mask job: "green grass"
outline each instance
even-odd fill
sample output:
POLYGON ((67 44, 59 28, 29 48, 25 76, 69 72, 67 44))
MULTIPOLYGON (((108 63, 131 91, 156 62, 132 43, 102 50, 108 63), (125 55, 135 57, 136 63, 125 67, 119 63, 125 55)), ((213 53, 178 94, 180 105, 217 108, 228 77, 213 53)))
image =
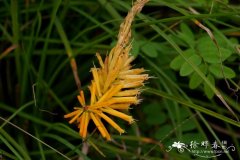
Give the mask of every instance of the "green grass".
POLYGON ((98 66, 95 53, 99 52, 103 56, 108 54, 116 40, 120 24, 132 5, 132 1, 102 0, 80 1, 76 0, 34 1, 1 0, 0 5, 0 95, 0 156, 6 159, 75 159, 81 157, 85 159, 142 159, 204 159, 185 150, 182 154, 174 148, 167 152, 169 146, 178 141, 188 144, 192 141, 200 142, 205 141, 220 143, 225 140, 237 149, 217 157, 213 154, 209 154, 210 159, 240 159, 239 155, 240 149, 239 132, 240 122, 238 121, 240 112, 239 97, 240 80, 239 55, 239 14, 240 4, 236 2, 221 1, 195 0, 151 0, 137 16, 132 27, 133 39, 133 48, 132 53, 136 58, 135 63, 137 67, 144 67, 152 78, 146 83, 141 96, 143 102, 137 106, 133 106, 130 112, 137 121, 131 126, 119 120, 120 125, 128 132, 120 136, 110 127, 108 128, 114 138, 113 142, 107 142, 100 137, 94 125, 90 125, 88 141, 88 154, 84 154, 84 144, 75 125, 69 125, 63 115, 71 111, 73 107, 79 106, 76 97, 78 93, 70 63, 70 58, 75 58, 78 65, 78 74, 85 92, 92 78, 89 70, 94 65, 98 66), (208 41, 203 42, 200 40, 210 36, 205 30, 196 25, 197 20, 214 35, 208 41), (198 64, 190 58, 193 54, 198 56, 202 61, 198 64), (189 84, 194 74, 198 77, 196 84, 189 84), (9 52, 3 52, 14 45, 18 47, 9 52), (178 56, 181 57, 178 64, 174 64, 173 60, 178 56), (218 69, 212 71, 211 66, 220 65, 218 69), (190 8, 195 9, 199 14, 192 13, 190 8), (190 57, 185 51, 191 48, 190 57), (192 85, 197 85, 193 90, 192 85), (202 53, 203 48, 206 52, 202 53))

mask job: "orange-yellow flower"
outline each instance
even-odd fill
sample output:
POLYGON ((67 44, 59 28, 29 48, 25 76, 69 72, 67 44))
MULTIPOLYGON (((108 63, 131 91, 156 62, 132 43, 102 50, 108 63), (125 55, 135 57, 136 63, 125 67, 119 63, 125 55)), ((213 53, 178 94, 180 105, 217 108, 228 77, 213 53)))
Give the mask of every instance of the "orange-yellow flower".
POLYGON ((138 0, 134 5, 124 21, 121 25, 118 37, 118 41, 115 47, 111 50, 109 55, 103 60, 99 53, 95 54, 99 62, 100 66, 99 69, 95 67, 91 68, 93 79, 89 88, 91 95, 89 104, 86 103, 84 93, 82 89, 77 97, 81 107, 75 107, 73 112, 65 115, 64 118, 71 118, 69 121, 70 124, 74 122, 78 125, 80 135, 84 140, 87 136, 88 127, 90 120, 94 123, 103 137, 110 141, 111 137, 108 131, 104 125, 102 121, 103 120, 109 124, 121 134, 125 132, 113 119, 108 116, 117 117, 130 123, 134 122, 133 118, 125 113, 122 112, 122 110, 128 110, 132 104, 138 104, 140 101, 138 96, 141 92, 141 88, 144 84, 144 81, 148 79, 148 74, 142 74, 146 71, 142 68, 132 69, 131 63, 134 59, 134 57, 129 55, 131 49, 131 45, 129 42, 131 32, 130 30, 131 24, 136 13, 138 13, 144 5, 148 0, 138 0))
POLYGON ((132 69, 129 63, 127 67, 131 69, 125 71, 125 66, 122 64, 129 60, 133 57, 126 56, 127 52, 123 52, 117 59, 118 63, 114 66, 116 72, 111 72, 110 70, 106 70, 111 63, 108 56, 105 59, 104 64, 101 57, 98 53, 97 55, 101 68, 92 67, 93 81, 89 87, 91 94, 90 104, 86 106, 86 103, 83 90, 77 97, 81 107, 76 107, 74 111, 70 113, 65 115, 64 118, 71 118, 69 124, 74 122, 78 123, 80 136, 85 139, 87 135, 87 130, 89 122, 92 120, 97 127, 102 136, 108 140, 111 138, 105 126, 103 125, 102 120, 107 122, 121 134, 125 132, 120 126, 109 117, 109 115, 122 119, 130 123, 134 123, 134 119, 130 116, 120 111, 129 109, 131 104, 138 104, 139 101, 138 96, 140 93, 140 88, 145 80, 149 78, 147 74, 142 74, 144 71, 144 69, 132 69), (109 84, 103 83, 99 83, 101 78, 103 82, 109 81, 109 84), (103 72, 106 72, 107 76, 104 77, 103 72), (133 82, 128 80, 132 78, 133 82), (138 81, 133 81, 136 79, 138 81))

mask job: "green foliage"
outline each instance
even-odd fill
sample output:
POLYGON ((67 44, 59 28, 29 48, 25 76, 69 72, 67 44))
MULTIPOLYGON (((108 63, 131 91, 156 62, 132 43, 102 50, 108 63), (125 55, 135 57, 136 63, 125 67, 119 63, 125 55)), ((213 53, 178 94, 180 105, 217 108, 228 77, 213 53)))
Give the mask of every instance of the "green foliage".
POLYGON ((230 79, 235 77, 236 75, 234 71, 230 68, 222 65, 217 64, 213 64, 209 66, 209 71, 217 78, 228 78, 230 79))
POLYGON ((190 28, 184 23, 182 23, 181 22, 180 27, 181 32, 178 32, 177 36, 186 43, 188 43, 186 44, 192 47, 194 47, 195 43, 194 39, 195 39, 194 35, 190 28))
MULTIPOLYGON (((198 73, 194 72, 194 70, 191 66, 191 63, 199 67, 200 71, 208 78, 213 85, 215 85, 215 78, 222 79, 231 79, 235 77, 235 71, 228 67, 223 64, 234 52, 225 42, 220 36, 214 36, 213 40, 208 35, 204 34, 199 37, 195 37, 191 29, 184 23, 180 23, 180 31, 177 32, 176 38, 187 44, 182 46, 189 48, 183 52, 184 56, 188 59, 184 59, 181 55, 176 56, 170 63, 170 67, 175 70, 179 70, 179 74, 184 77, 186 76, 190 78, 189 84, 189 88, 194 89, 202 85, 205 86, 203 90, 206 95, 209 99, 213 98, 214 94, 213 90, 206 84, 198 73)), ((235 38, 231 40, 236 43, 235 38)), ((182 45, 181 41, 178 45, 182 45)))
POLYGON ((131 54, 136 57, 140 52, 142 52, 146 55, 152 58, 156 58, 158 55, 159 50, 157 49, 159 49, 159 45, 158 43, 144 40, 140 41, 142 40, 139 41, 135 40, 137 41, 133 41, 132 45, 133 49, 132 48, 131 54))
MULTIPOLYGON (((204 61, 211 64, 220 63, 226 60, 233 52, 231 50, 222 47, 221 43, 219 43, 218 42, 219 51, 216 45, 215 46, 213 40, 211 40, 209 36, 205 36, 198 39, 196 48, 197 52, 201 55, 204 61)), ((218 39, 216 40, 219 42, 218 39)))
POLYGON ((192 63, 196 65, 196 66, 200 65, 202 60, 200 56, 196 55, 192 55, 185 61, 189 61, 188 62, 184 62, 180 69, 180 75, 183 76, 187 76, 191 74, 191 72, 192 74, 194 70, 189 63, 192 63))
MULTIPOLYGON (((170 66, 172 68, 176 70, 180 70, 182 66, 185 62, 184 58, 180 55, 176 57, 171 61, 170 66)), ((187 49, 189 50, 185 50, 183 53, 183 57, 184 56, 187 58, 191 58, 189 57, 193 56, 193 50, 191 49, 187 49)))
POLYGON ((141 48, 142 52, 149 56, 150 57, 154 58, 158 56, 157 48, 158 48, 157 44, 152 42, 145 42, 147 41, 144 42, 143 40, 142 44, 143 44, 141 48))
POLYGON ((149 125, 160 125, 164 123, 165 121, 166 123, 167 116, 166 118, 166 113, 165 115, 163 111, 162 113, 160 106, 158 106, 158 103, 154 103, 152 104, 146 105, 148 106, 144 108, 143 111, 146 115, 147 119, 146 118, 146 123, 149 125))
MULTIPOLYGON (((209 84, 208 86, 205 82, 204 84, 204 91, 207 97, 210 99, 214 96, 214 93, 209 86, 209 84)), ((210 74, 208 75, 207 76, 208 81, 209 80, 211 84, 215 86, 215 81, 214 77, 210 74)))
MULTIPOLYGON (((190 76, 189 87, 192 89, 196 89, 203 81, 203 80, 199 74, 195 73, 194 73, 190 76)), ((207 73, 207 67, 203 64, 202 63, 199 67, 200 71, 205 74, 207 73)))

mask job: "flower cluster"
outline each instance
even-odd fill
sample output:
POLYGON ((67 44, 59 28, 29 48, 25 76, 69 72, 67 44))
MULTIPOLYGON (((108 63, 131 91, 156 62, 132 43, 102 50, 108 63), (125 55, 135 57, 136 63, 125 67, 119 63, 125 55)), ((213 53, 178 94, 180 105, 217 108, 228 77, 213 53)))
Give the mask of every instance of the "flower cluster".
POLYGON ((130 123, 130 124, 134 122, 134 119, 130 116, 122 112, 129 109, 130 105, 137 104, 141 101, 138 97, 141 91, 141 86, 144 86, 144 81, 148 79, 148 74, 144 74, 145 70, 143 68, 139 68, 133 69, 131 63, 135 58, 129 54, 132 46, 129 42, 131 34, 130 27, 135 14, 139 12, 147 0, 138 0, 131 10, 123 23, 122 23, 118 37, 118 42, 114 48, 111 51, 109 55, 105 57, 104 62, 101 56, 97 53, 96 55, 98 59, 100 67, 98 68, 95 67, 91 68, 93 79, 89 88, 91 95, 90 104, 86 104, 84 93, 82 89, 77 97, 82 107, 75 107, 73 112, 65 115, 64 118, 71 118, 69 122, 70 124, 76 122, 78 126, 80 135, 84 140, 87 135, 87 129, 90 121, 92 120, 98 129, 102 136, 110 141, 111 137, 103 122, 103 120, 108 123, 114 128, 121 134, 125 132, 117 123, 113 121, 111 117, 117 117, 122 119, 130 123))
POLYGON ((86 105, 85 99, 83 90, 77 97, 82 107, 76 107, 74 111, 64 116, 66 118, 72 117, 69 123, 78 122, 79 132, 82 138, 86 138, 88 125, 90 120, 94 120, 93 121, 104 138, 110 141, 110 136, 107 130, 103 124, 102 119, 109 123, 112 126, 120 133, 124 133, 124 130, 107 115, 115 116, 120 118, 130 123, 134 122, 134 119, 130 116, 126 114, 121 112, 121 110, 125 110, 129 108, 131 104, 138 104, 139 102, 138 96, 140 92, 140 88, 143 84, 144 80, 148 79, 148 75, 143 73, 145 69, 132 69, 130 64, 134 58, 128 55, 128 51, 131 47, 127 47, 121 55, 117 56, 107 56, 103 63, 101 56, 97 53, 97 57, 102 68, 97 68, 95 67, 91 69, 92 74, 94 79, 89 87, 91 94, 90 104, 86 105))

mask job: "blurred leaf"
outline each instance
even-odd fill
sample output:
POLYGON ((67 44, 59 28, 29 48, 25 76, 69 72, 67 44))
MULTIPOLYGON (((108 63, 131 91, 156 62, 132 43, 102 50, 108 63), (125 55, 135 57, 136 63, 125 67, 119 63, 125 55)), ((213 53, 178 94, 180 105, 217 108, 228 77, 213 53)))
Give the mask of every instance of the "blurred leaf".
MULTIPOLYGON (((199 74, 195 73, 193 73, 190 77, 189 87, 192 89, 194 89, 198 87, 203 81, 203 80, 199 74)), ((201 70, 205 75, 207 71, 207 67, 203 64, 202 63, 199 67, 200 71, 201 70)))
POLYGON ((114 47, 117 43, 117 41, 115 40, 113 40, 110 45, 112 49, 112 47, 114 47))
POLYGON ((238 25, 240 25, 240 16, 238 15, 234 15, 231 17, 231 21, 238 25))
POLYGON ((99 148, 93 141, 89 140, 88 141, 88 142, 98 153, 104 157, 106 157, 106 156, 99 148))
MULTIPOLYGON (((170 64, 170 67, 175 70, 180 70, 181 67, 185 61, 181 55, 179 55, 173 59, 170 64)), ((188 58, 194 54, 194 51, 191 49, 189 49, 183 52, 183 54, 184 56, 188 58)))
MULTIPOLYGON (((179 118, 182 122, 183 121, 189 117, 190 115, 187 109, 183 107, 180 107, 178 110, 178 111, 180 114, 179 113, 179 118)), ((177 118, 178 115, 176 114, 178 114, 174 108, 172 107, 170 107, 170 111, 172 112, 174 118, 177 120, 178 116, 177 118)))
POLYGON ((204 60, 205 61, 209 63, 220 63, 220 62, 225 60, 232 54, 231 50, 224 48, 221 46, 219 46, 220 53, 217 48, 209 37, 205 36, 198 40, 197 50, 199 51, 201 55, 204 60))
MULTIPOLYGON (((238 43, 238 39, 233 37, 229 38, 229 40, 232 44, 237 45, 238 43)), ((234 49, 235 51, 235 48, 234 49)))
POLYGON ((191 141, 196 141, 198 143, 202 142, 200 141, 205 141, 206 139, 201 135, 203 134, 197 133, 185 133, 182 138, 182 141, 185 143, 187 143, 187 145, 190 145, 191 141))
MULTIPOLYGON (((183 62, 185 63, 181 66, 180 71, 180 75, 183 76, 187 76, 191 74, 194 70, 188 62, 183 62)), ((188 61, 196 65, 196 66, 200 65, 202 60, 201 57, 200 57, 197 55, 192 55, 192 56, 188 58, 188 61)))
POLYGON ((220 64, 213 64, 209 66, 209 70, 212 74, 218 78, 234 78, 236 75, 234 71, 230 68, 225 66, 221 66, 220 64))
POLYGON ((194 35, 190 28, 185 23, 181 23, 180 26, 181 32, 178 33, 178 37, 182 39, 184 41, 190 46, 194 46, 195 42, 194 41, 194 35))
MULTIPOLYGON (((208 85, 207 83, 204 83, 204 91, 206 95, 209 99, 212 99, 214 95, 214 93, 208 85)), ((212 83, 215 87, 215 79, 214 78, 210 73, 207 77, 211 84, 212 83)))
POLYGON ((165 114, 162 112, 158 113, 155 113, 151 115, 147 116, 146 121, 149 125, 158 125, 164 123, 166 120, 167 119, 166 114, 165 114))
POLYGON ((174 42, 180 46, 187 47, 187 46, 183 39, 181 38, 176 34, 177 35, 171 34, 170 34, 167 36, 171 37, 171 38, 174 42))
POLYGON ((140 51, 140 44, 142 44, 137 41, 135 39, 132 43, 132 47, 131 54, 135 57, 137 57, 140 51))
POLYGON ((181 23, 180 25, 181 31, 185 34, 186 34, 189 39, 189 40, 194 41, 194 35, 192 31, 189 26, 184 23, 181 23))
POLYGON ((152 42, 147 42, 146 40, 146 43, 142 45, 141 50, 142 48, 142 50, 146 55, 150 57, 155 58, 158 56, 157 45, 156 44, 152 42))
POLYGON ((229 0, 224 0, 222 1, 221 2, 227 5, 229 2, 229 0))
MULTIPOLYGON (((175 53, 173 49, 172 51, 172 47, 167 44, 169 43, 164 42, 160 42, 156 43, 155 41, 154 45, 156 45, 156 48, 159 54, 166 55, 169 55, 169 53, 174 52, 175 53)), ((164 56, 166 57, 168 56, 164 56)))
POLYGON ((155 138, 159 140, 161 140, 167 136, 165 135, 168 135, 173 129, 171 125, 169 124, 168 124, 161 126, 155 133, 155 138))
POLYGON ((47 133, 45 133, 44 136, 45 136, 58 141, 63 144, 67 147, 74 151, 75 153, 82 157, 86 160, 90 160, 90 158, 89 158, 83 153, 82 152, 80 149, 75 147, 75 145, 74 145, 67 140, 63 137, 53 134, 47 133))
POLYGON ((181 129, 183 132, 190 131, 196 128, 196 125, 194 121, 192 120, 188 120, 187 122, 181 125, 181 129))
POLYGON ((148 115, 155 114, 153 113, 158 113, 162 112, 162 110, 160 106, 162 106, 158 103, 151 103, 149 104, 145 104, 143 110, 144 113, 148 115))
POLYGON ((226 36, 224 40, 223 36, 225 35, 221 35, 220 37, 220 35, 216 33, 215 35, 214 33, 215 37, 215 38, 219 46, 223 48, 227 49, 234 53, 235 51, 236 53, 236 48, 232 46, 234 46, 238 44, 238 40, 236 38, 232 37, 228 39, 226 36), (227 42, 228 41, 230 42, 227 42))
POLYGON ((161 124, 165 122, 167 118, 165 113, 161 110, 161 104, 157 103, 151 103, 153 104, 146 105, 143 110, 143 111, 146 115, 146 123, 148 123, 150 125, 156 125, 161 124))
POLYGON ((200 76, 196 73, 193 73, 190 78, 189 87, 192 89, 196 89, 203 81, 204 80, 200 77, 202 76, 200 76))
POLYGON ((211 2, 208 0, 198 0, 198 3, 203 5, 203 7, 207 7, 205 6, 207 5, 211 2))

